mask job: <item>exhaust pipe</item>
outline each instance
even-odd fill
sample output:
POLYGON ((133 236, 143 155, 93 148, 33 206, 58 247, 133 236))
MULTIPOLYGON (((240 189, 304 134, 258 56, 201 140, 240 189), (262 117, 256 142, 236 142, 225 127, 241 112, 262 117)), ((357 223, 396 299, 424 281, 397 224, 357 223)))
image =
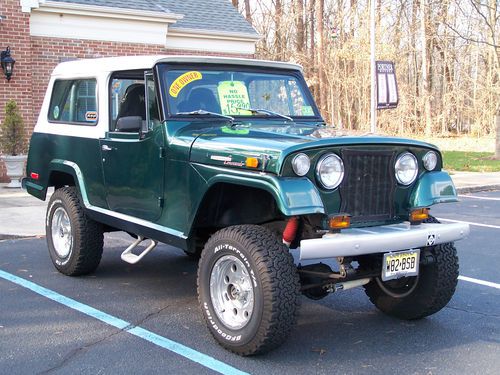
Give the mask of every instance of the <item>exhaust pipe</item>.
POLYGON ((371 278, 364 278, 362 279, 354 280, 350 281, 342 282, 334 284, 335 290, 336 291, 342 290, 346 290, 361 286, 368 284, 371 280, 371 278))

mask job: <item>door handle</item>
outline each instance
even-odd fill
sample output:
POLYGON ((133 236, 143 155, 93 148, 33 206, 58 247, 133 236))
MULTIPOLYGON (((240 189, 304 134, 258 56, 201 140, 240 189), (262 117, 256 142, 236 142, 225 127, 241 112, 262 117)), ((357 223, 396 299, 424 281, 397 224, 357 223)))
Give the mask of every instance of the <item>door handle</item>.
POLYGON ((101 150, 104 151, 111 151, 116 149, 107 145, 102 145, 101 150))

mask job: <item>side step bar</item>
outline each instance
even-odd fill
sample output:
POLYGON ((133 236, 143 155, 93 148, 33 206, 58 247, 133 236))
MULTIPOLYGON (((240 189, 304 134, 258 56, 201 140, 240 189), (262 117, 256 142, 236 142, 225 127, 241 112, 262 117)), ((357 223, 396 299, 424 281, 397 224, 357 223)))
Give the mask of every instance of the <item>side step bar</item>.
POLYGON ((151 240, 151 244, 144 249, 139 255, 134 254, 132 251, 141 243, 145 240, 143 236, 139 236, 136 241, 133 242, 121 255, 121 259, 126 262, 131 264, 135 264, 137 263, 157 246, 158 242, 154 240, 151 240))

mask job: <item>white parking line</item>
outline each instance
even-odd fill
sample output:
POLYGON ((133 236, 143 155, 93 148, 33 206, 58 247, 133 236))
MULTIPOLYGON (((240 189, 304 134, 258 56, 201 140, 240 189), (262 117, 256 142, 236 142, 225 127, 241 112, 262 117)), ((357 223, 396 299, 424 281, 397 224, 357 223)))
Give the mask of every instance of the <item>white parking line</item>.
POLYGON ((463 223, 471 225, 483 227, 496 229, 500 229, 500 226, 487 224, 478 223, 463 221, 450 219, 442 218, 436 218, 440 221, 446 221, 450 222, 463 223))
POLYGON ((464 276, 461 275, 457 278, 460 280, 469 282, 473 283, 490 287, 498 289, 500 289, 500 284, 492 282, 482 280, 464 276))
POLYGON ((475 199, 486 200, 500 201, 500 198, 490 197, 473 196, 471 195, 463 195, 459 194, 458 196, 460 197, 467 198, 475 199))
POLYGON ((0 199, 3 198, 27 198, 32 197, 27 193, 12 193, 8 194, 2 194, 0 195, 0 199))
POLYGON ((167 338, 159 335, 140 327, 87 305, 17 276, 4 271, 0 269, 0 278, 9 281, 74 310, 101 321, 109 325, 147 341, 153 344, 168 350, 210 369, 222 374, 233 375, 248 375, 248 374, 210 356, 167 338))

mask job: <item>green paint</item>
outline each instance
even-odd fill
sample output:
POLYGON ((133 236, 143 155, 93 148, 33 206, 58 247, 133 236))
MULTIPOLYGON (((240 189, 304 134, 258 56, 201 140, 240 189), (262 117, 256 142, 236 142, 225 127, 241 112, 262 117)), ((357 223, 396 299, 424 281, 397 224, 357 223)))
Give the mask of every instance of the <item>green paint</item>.
POLYGON ((207 182, 207 186, 210 187, 218 183, 227 183, 252 187, 264 190, 268 192, 274 197, 281 212, 286 216, 290 216, 325 212, 322 201, 317 188, 308 178, 285 178, 267 174, 261 174, 257 172, 251 172, 204 165, 195 165, 194 167, 207 182))
POLYGON ((226 126, 220 128, 223 133, 229 134, 244 135, 250 134, 249 133, 249 129, 243 129, 233 128, 226 126))
POLYGON ((160 148, 164 146, 163 126, 159 125, 154 130, 147 133, 140 139, 138 133, 131 133, 124 135, 126 133, 108 133, 106 138, 100 140, 101 149, 106 146, 112 151, 102 151, 102 164, 108 209, 121 213, 154 222, 160 217, 162 209, 160 203, 160 198, 163 199, 164 177, 164 161, 161 157, 160 148))
MULTIPOLYGON (((388 150, 398 154, 409 151, 419 159, 419 179, 413 184, 406 187, 394 184, 394 216, 389 222, 407 220, 409 208, 427 207, 437 203, 456 201, 456 193, 448 173, 442 171, 441 156, 435 172, 426 172, 420 161, 428 150, 438 150, 430 144, 406 139, 374 136, 323 138, 308 136, 321 124, 318 118, 306 119, 296 123, 256 116, 241 117, 236 128, 227 126, 227 120, 212 118, 193 118, 192 121, 169 119, 145 134, 109 132, 101 139, 95 139, 37 133, 33 133, 26 173, 37 172, 40 180, 25 180, 28 193, 45 200, 48 186, 61 186, 73 179, 87 208, 97 213, 147 227, 184 240, 192 230, 199 208, 210 189, 220 184, 228 184, 237 191, 239 185, 264 190, 273 197, 282 216, 317 214, 333 214, 340 213, 342 198, 338 188, 330 191, 320 187, 316 180, 315 167, 318 160, 326 151, 341 155, 345 148, 372 151, 388 150), (291 167, 292 158, 299 152, 307 154, 311 161, 311 169, 305 177, 297 177, 291 167), (245 160, 250 157, 258 158, 259 169, 246 168, 245 160)), ((227 81, 218 86, 218 94, 227 96, 222 103, 230 112, 235 105, 247 106, 248 93, 242 81, 227 81)), ((314 115, 314 107, 304 106, 301 111, 304 116, 314 115)), ((168 89, 159 87, 165 103, 168 89)))
POLYGON ((450 176, 445 171, 437 171, 435 172, 429 172, 424 174, 417 182, 410 197, 409 204, 410 208, 428 207, 438 203, 457 202, 458 200, 456 196, 456 190, 450 176))

